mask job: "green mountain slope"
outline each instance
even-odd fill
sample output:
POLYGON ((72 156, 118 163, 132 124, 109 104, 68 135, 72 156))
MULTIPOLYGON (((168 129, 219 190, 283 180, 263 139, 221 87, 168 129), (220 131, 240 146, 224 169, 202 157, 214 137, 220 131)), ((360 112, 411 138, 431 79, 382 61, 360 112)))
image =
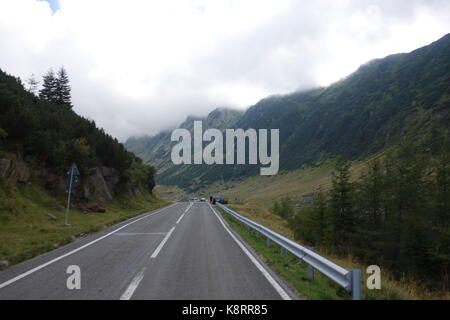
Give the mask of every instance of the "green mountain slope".
MULTIPOLYGON (((151 137, 147 136, 141 137, 133 137, 127 140, 125 144, 126 148, 142 158, 145 162, 150 163, 161 173, 164 172, 178 172, 180 169, 185 170, 189 170, 193 168, 182 166, 174 166, 170 159, 172 145, 171 140, 171 130, 168 130, 151 137)), ((188 129, 192 134, 194 121, 199 120, 203 120, 203 130, 210 128, 215 128, 223 130, 227 128, 232 128, 236 126, 236 122, 241 118, 244 112, 226 108, 218 108, 213 111, 205 118, 190 116, 179 126, 179 128, 188 129)))
MULTIPOLYGON (((406 54, 398 54, 370 62, 360 67, 357 71, 346 78, 328 87, 281 96, 273 96, 262 100, 250 108, 229 128, 280 129, 280 170, 293 170, 302 166, 312 164, 319 159, 341 155, 349 159, 363 158, 380 151, 396 142, 401 136, 406 135, 419 139, 424 143, 433 139, 434 132, 442 128, 447 128, 450 122, 450 34, 429 45, 406 54)), ((219 180, 240 179, 244 177, 258 174, 260 165, 246 166, 215 165, 175 166, 167 165, 170 161, 170 133, 148 139, 150 145, 155 138, 162 144, 166 145, 167 153, 157 155, 159 163, 164 165, 157 178, 160 183, 196 190, 207 184, 219 180)), ((131 147, 133 140, 129 140, 125 146, 138 154, 143 154, 147 151, 145 143, 135 148, 131 147)), ((143 157, 147 161, 153 163, 154 157, 143 157)))

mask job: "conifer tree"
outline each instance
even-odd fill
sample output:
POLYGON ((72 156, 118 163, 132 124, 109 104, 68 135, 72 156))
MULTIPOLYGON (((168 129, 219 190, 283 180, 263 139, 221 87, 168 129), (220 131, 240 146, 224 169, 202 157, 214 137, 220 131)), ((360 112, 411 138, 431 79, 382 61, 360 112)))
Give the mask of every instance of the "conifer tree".
POLYGON ((350 180, 350 163, 343 158, 339 158, 336 164, 335 170, 333 172, 331 196, 330 203, 332 219, 332 224, 334 232, 333 239, 334 246, 338 249, 344 249, 349 243, 352 237, 354 226, 353 215, 353 211, 351 197, 352 186, 350 180))
POLYGON ((69 108, 70 109, 72 108, 71 97, 71 88, 69 83, 69 79, 66 71, 64 67, 61 67, 59 71, 58 72, 58 76, 56 80, 56 93, 55 102, 59 104, 63 105, 69 108))
POLYGON ((47 73, 47 74, 43 76, 43 83, 42 88, 39 92, 39 97, 43 100, 49 101, 52 102, 56 102, 56 101, 57 80, 54 73, 52 69, 50 69, 47 73))
POLYGON ((33 94, 36 94, 39 83, 40 82, 36 80, 34 74, 32 74, 26 81, 28 85, 28 91, 33 94))

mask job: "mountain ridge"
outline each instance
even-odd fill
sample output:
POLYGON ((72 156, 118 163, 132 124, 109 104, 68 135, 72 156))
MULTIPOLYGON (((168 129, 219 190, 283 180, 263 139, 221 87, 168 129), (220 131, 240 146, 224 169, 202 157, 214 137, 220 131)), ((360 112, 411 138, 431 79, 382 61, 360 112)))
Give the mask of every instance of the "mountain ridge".
MULTIPOLYGON (((381 59, 372 60, 358 68, 354 73, 325 88, 319 88, 282 95, 276 95, 265 98, 249 108, 228 125, 229 128, 280 129, 280 170, 293 170, 304 165, 312 165, 318 158, 341 156, 350 159, 364 158, 389 146, 403 136, 417 136, 424 140, 430 139, 435 130, 447 130, 449 119, 450 94, 449 90, 450 76, 450 33, 431 44, 408 53, 393 54, 381 59)), ((162 184, 175 185, 193 190, 219 179, 232 180, 257 174, 259 166, 219 166, 215 165, 177 166, 170 165, 170 152, 166 152, 163 159, 159 158, 157 181, 162 184)), ((145 161, 153 163, 157 154, 142 157, 145 161)), ((169 137, 162 137, 167 149, 172 145, 169 137)), ((192 119, 187 119, 181 127, 189 127, 192 119)), ((128 142, 124 145, 130 150, 136 152, 128 142)), ((223 129, 226 124, 222 124, 218 129, 223 129)), ((146 150, 137 150, 139 155, 146 150)))

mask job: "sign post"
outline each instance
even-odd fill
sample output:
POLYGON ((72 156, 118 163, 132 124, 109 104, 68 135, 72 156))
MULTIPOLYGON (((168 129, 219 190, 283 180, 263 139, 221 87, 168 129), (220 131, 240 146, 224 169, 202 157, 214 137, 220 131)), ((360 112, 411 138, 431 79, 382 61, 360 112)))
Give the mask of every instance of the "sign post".
POLYGON ((71 196, 74 191, 74 189, 78 184, 79 182, 78 177, 80 174, 78 169, 75 163, 72 163, 67 173, 68 179, 67 181, 66 179, 66 191, 68 194, 67 206, 66 208, 64 225, 62 226, 70 226, 70 224, 68 224, 68 219, 70 203, 71 196))

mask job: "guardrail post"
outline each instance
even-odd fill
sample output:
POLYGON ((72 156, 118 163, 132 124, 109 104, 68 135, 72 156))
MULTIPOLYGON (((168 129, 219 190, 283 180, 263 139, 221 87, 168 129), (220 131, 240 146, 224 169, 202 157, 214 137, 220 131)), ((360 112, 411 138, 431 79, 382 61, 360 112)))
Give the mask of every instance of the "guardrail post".
POLYGON ((355 270, 350 270, 351 274, 351 281, 352 299, 355 300, 361 300, 361 271, 357 269, 353 269, 355 270))
POLYGON ((267 247, 270 247, 271 245, 271 240, 268 238, 267 237, 265 242, 267 247))
MULTIPOLYGON (((283 254, 287 251, 286 250, 283 246, 280 246, 280 253, 283 254)), ((282 236, 287 237, 287 235, 286 234, 282 234, 282 236)))
MULTIPOLYGON (((314 268, 310 265, 308 263, 307 272, 307 277, 312 280, 314 280, 314 268)), ((314 252, 315 250, 315 248, 313 247, 312 247, 308 248, 308 249, 314 252)))

